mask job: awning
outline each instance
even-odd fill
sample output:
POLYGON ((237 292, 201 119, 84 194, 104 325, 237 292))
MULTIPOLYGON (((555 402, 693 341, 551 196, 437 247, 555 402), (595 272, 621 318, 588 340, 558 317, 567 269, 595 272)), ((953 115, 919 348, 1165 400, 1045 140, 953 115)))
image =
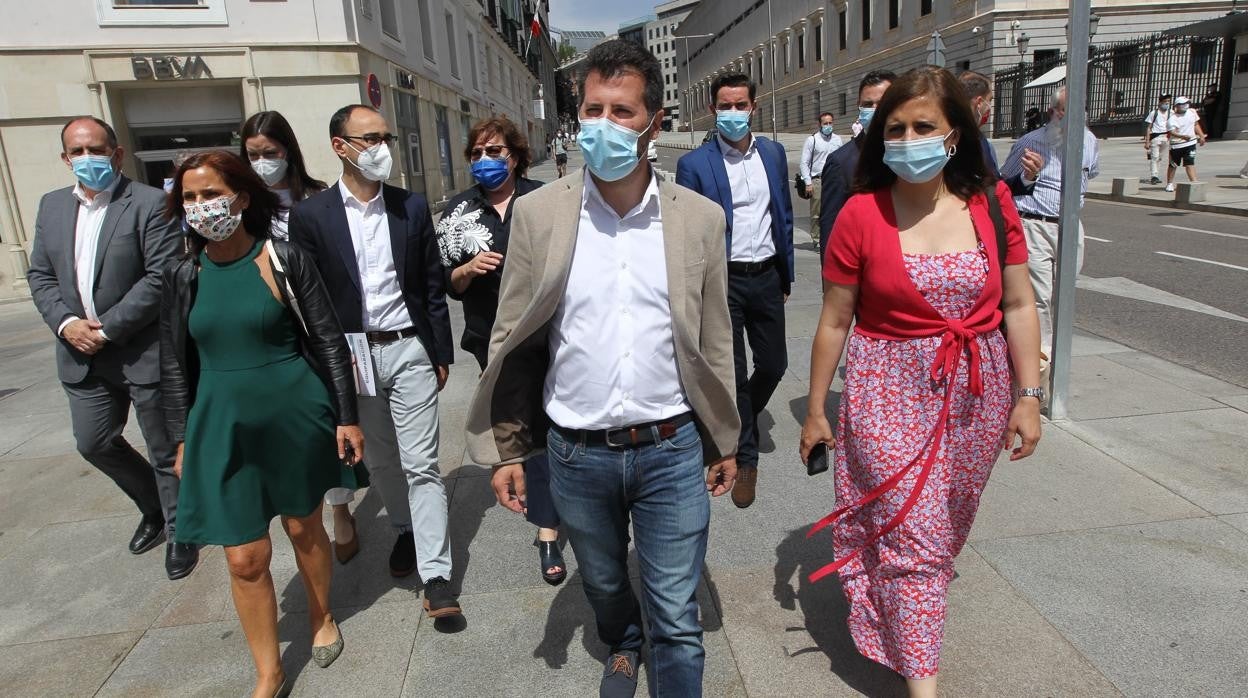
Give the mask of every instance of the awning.
POLYGON ((1222 16, 1183 26, 1170 29, 1163 32, 1164 34, 1182 36, 1195 36, 1212 38, 1233 37, 1242 34, 1248 33, 1248 12, 1241 10, 1232 12, 1222 16))
POLYGON ((1022 89, 1050 86, 1064 81, 1066 78, 1067 66, 1063 64, 1049 70, 1039 77, 1024 85, 1022 89))

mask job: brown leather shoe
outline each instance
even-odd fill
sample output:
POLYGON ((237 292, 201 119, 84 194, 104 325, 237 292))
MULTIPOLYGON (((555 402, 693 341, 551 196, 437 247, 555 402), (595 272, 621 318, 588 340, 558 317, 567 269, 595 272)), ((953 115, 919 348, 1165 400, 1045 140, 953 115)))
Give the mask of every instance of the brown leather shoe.
POLYGON ((334 540, 334 550, 336 558, 340 564, 345 564, 351 560, 359 551, 359 534, 354 517, 349 517, 351 522, 352 536, 349 542, 343 543, 334 540))
POLYGON ((731 497, 734 504, 739 508, 746 508, 752 505, 755 499, 758 466, 746 466, 738 468, 735 484, 732 490, 731 497))

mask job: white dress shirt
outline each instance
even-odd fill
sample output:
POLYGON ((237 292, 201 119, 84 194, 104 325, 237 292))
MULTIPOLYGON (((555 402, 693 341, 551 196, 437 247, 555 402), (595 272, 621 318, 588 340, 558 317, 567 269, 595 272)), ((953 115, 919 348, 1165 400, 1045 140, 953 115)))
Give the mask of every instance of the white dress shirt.
POLYGON ((404 301, 393 256, 388 218, 380 187, 377 195, 367 202, 359 201, 340 179, 337 185, 343 200, 362 288, 365 331, 395 331, 412 327, 412 321, 404 301))
POLYGON ((842 146, 843 142, 840 136, 836 134, 825 136, 820 131, 807 138, 803 146, 802 155, 799 164, 799 172, 804 182, 809 186, 813 179, 821 176, 827 156, 842 146))
POLYGON ((750 144, 744 153, 737 150, 721 138, 717 138, 724 162, 733 199, 732 216, 730 261, 751 262, 763 261, 776 255, 775 243, 772 235, 772 217, 770 211, 770 195, 768 179, 762 157, 757 148, 757 139, 751 135, 750 144))
POLYGON ((566 429, 609 429, 666 419, 691 410, 680 380, 675 353, 657 179, 653 174, 641 202, 621 218, 604 200, 587 171, 577 235, 566 290, 554 316, 548 340, 551 359, 544 386, 544 410, 554 423, 566 429))
MULTIPOLYGON (((73 193, 78 202, 74 243, 74 250, 76 286, 87 319, 98 322, 99 318, 94 303, 94 293, 99 237, 108 206, 120 181, 120 177, 115 177, 113 183, 106 189, 97 193, 93 198, 88 198, 80 182, 74 186, 73 193)), ((66 318, 58 327, 57 334, 60 335, 68 324, 81 318, 75 317, 66 318)))

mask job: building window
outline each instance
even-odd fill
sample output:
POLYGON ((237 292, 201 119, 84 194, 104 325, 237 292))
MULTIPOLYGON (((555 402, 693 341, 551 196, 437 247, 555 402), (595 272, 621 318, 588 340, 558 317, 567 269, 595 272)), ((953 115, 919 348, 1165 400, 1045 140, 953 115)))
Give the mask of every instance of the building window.
POLYGON ((932 0, 920 0, 920 16, 926 16, 932 14, 932 0))
POLYGON ((449 66, 452 77, 459 78, 460 76, 459 71, 455 29, 453 15, 449 12, 445 14, 445 22, 447 35, 449 58, 449 66))
POLYGON ((184 26, 227 25, 226 0, 95 0, 97 19, 99 26, 116 26, 173 25, 184 26))
POLYGON ((888 0, 888 23, 889 29, 895 29, 899 26, 900 14, 900 0, 888 0))
POLYGON ((763 86, 764 82, 765 73, 764 72, 764 63, 763 54, 760 52, 758 59, 758 65, 757 80, 759 87, 763 86))
MULTIPOLYGON (((1216 43, 1209 41, 1193 43, 1191 50, 1191 57, 1189 69, 1189 74, 1205 74, 1211 71, 1216 61, 1216 43)), ((1138 53, 1132 49, 1130 59, 1133 76, 1138 57, 1138 53)), ((1115 78, 1119 76, 1118 68, 1119 60, 1118 50, 1114 52, 1114 72, 1115 78)))
POLYGON ((790 73, 791 57, 791 43, 787 38, 783 42, 783 66, 784 74, 787 75, 790 73))
POLYGON ((429 0, 419 0, 420 21, 424 55, 429 61, 436 62, 434 46, 433 47, 431 19, 429 0))
POLYGON ((816 120, 818 120, 818 117, 821 112, 821 95, 820 90, 815 90, 813 93, 813 109, 816 116, 816 120))
POLYGON ((822 40, 823 30, 822 23, 818 23, 814 25, 814 59, 816 63, 821 62, 823 59, 822 53, 823 47, 823 38, 822 40))
POLYGON ((475 37, 470 32, 467 36, 467 44, 472 89, 480 90, 475 44, 475 37))
POLYGON ((871 0, 861 0, 861 14, 862 36, 862 40, 867 42, 871 37, 871 0))
POLYGON ((787 99, 782 101, 781 125, 786 128, 789 126, 789 103, 787 99))
POLYGON ((838 44, 839 50, 844 51, 847 47, 847 11, 843 9, 838 12, 838 44))
POLYGON ((842 92, 838 95, 839 105, 839 111, 842 116, 846 115, 848 111, 848 104, 847 93, 842 92))
POLYGON ((797 98, 797 123, 800 127, 804 119, 805 114, 804 109, 804 97, 800 95, 797 98))
POLYGON ((797 35, 797 60, 799 69, 804 69, 805 40, 805 32, 797 35))

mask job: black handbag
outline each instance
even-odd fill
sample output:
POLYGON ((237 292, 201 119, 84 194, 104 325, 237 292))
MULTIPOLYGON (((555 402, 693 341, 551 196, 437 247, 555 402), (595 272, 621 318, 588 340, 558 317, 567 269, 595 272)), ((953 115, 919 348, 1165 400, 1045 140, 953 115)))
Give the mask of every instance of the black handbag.
POLYGON ((800 173, 794 173, 794 184, 800 196, 804 198, 807 196, 807 189, 805 181, 802 178, 800 173))

